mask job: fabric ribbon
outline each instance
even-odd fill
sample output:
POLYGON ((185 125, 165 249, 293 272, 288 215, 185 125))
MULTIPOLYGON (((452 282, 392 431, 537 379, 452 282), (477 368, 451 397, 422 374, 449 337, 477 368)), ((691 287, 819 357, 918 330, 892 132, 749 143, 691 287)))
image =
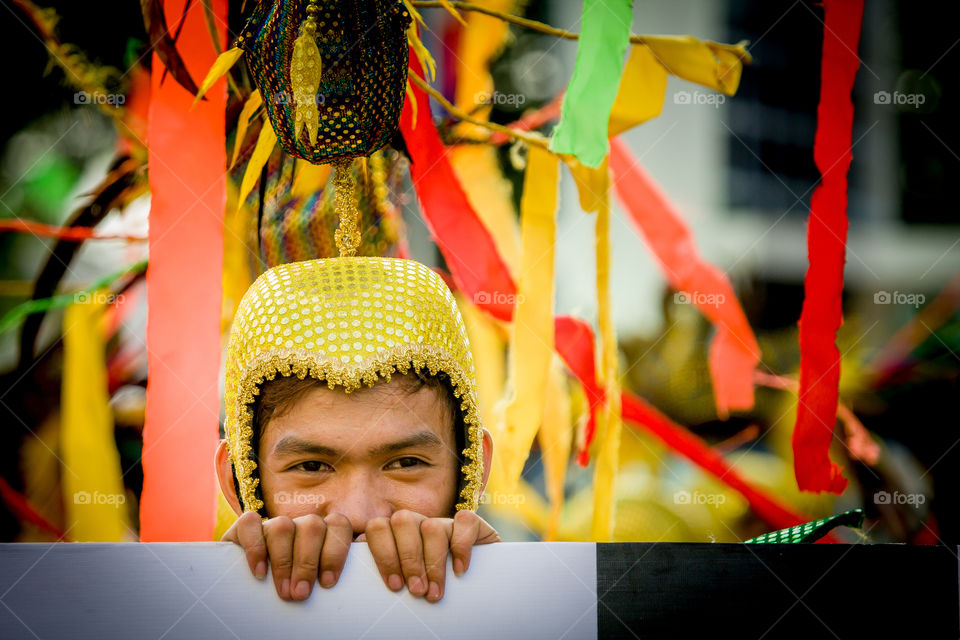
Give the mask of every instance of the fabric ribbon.
POLYGON ((555 129, 550 150, 575 156, 583 164, 592 168, 598 168, 608 154, 608 120, 617 94, 624 63, 624 56, 629 43, 632 20, 632 0, 584 0, 581 21, 581 30, 573 74, 564 97, 560 121, 555 129))
POLYGON ((521 204, 521 227, 522 247, 520 276, 509 350, 509 384, 512 399, 506 409, 503 432, 495 435, 495 440, 503 443, 500 456, 503 487, 510 492, 519 478, 543 417, 543 404, 550 362, 554 351, 554 261, 559 163, 557 156, 541 148, 531 147, 528 153, 521 204))
POLYGON ((732 410, 749 410, 754 404, 753 372, 760 358, 760 349, 728 278, 722 271, 707 262, 699 255, 694 238, 680 213, 652 178, 632 155, 624 142, 617 138, 611 140, 610 166, 613 172, 616 194, 632 222, 653 252, 672 287, 687 294, 691 301, 717 328, 710 348, 709 365, 717 410, 724 417, 732 410))
POLYGON ((83 542, 115 542, 128 541, 132 538, 127 517, 127 507, 119 454, 116 447, 112 414, 108 403, 105 332, 102 322, 109 291, 102 288, 89 297, 67 307, 63 319, 64 362, 63 366, 62 417, 60 452, 63 463, 63 500, 68 531, 73 540, 83 542))
MULTIPOLYGON (((226 192, 225 106, 226 84, 221 78, 191 112, 193 96, 170 78, 161 81, 166 68, 156 54, 152 64, 153 80, 149 120, 149 172, 151 199, 149 246, 147 343, 149 375, 143 449, 144 484, 140 512, 142 541, 210 541, 214 530, 218 488, 212 463, 219 438, 219 386, 221 295, 223 260, 223 226, 226 192)), ((201 3, 193 3, 179 24, 186 0, 164 2, 167 24, 181 32, 176 45, 191 74, 201 78, 216 59, 201 3)), ((226 45, 227 0, 211 0, 219 39, 226 45)))
POLYGON ((842 493, 849 481, 841 475, 841 467, 830 460, 829 451, 834 435, 838 404, 841 355, 835 343, 836 333, 842 322, 841 302, 848 222, 846 215, 847 199, 847 174, 852 157, 851 146, 853 119, 852 88, 860 61, 857 55, 864 0, 825 0, 823 51, 821 67, 821 90, 814 146, 814 160, 823 178, 812 195, 807 241, 809 265, 804 284, 805 294, 799 324, 800 364, 798 410, 792 441, 796 477, 799 489, 804 491, 842 493))

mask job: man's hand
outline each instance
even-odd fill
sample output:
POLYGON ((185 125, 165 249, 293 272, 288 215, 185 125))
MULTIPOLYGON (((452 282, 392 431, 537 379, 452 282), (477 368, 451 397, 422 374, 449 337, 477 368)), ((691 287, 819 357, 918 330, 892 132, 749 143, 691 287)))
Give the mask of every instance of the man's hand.
POLYGON ((243 547, 250 569, 258 579, 266 577, 268 555, 278 596, 286 600, 306 600, 319 576, 321 586, 328 588, 336 583, 342 571, 353 537, 353 529, 347 517, 336 512, 322 518, 314 513, 291 519, 282 515, 263 522, 257 512, 247 511, 225 533, 220 540, 233 542, 243 547))
POLYGON ((391 590, 398 591, 405 583, 413 596, 425 596, 428 601, 435 602, 441 599, 444 593, 447 553, 452 553, 454 574, 461 575, 469 568, 472 546, 502 541, 497 532, 475 513, 467 510, 458 511, 454 518, 430 518, 409 510, 398 510, 389 517, 374 518, 367 523, 365 532, 357 540, 366 540, 384 581, 391 590))
MULTIPOLYGON (((398 591, 406 584, 413 596, 425 596, 428 601, 438 602, 444 594, 447 554, 452 552, 454 573, 459 576, 469 568, 472 546, 501 541, 499 535, 488 523, 471 511, 458 511, 454 518, 430 518, 408 510, 399 510, 390 517, 375 518, 367 523, 366 530, 355 541, 367 542, 384 581, 391 590, 398 591)), ((321 586, 329 588, 339 580, 353 537, 353 530, 347 517, 335 512, 323 518, 315 514, 292 518, 281 516, 262 522, 257 512, 246 512, 226 531, 221 540, 235 543, 243 547, 251 572, 259 579, 266 577, 268 556, 277 593, 285 600, 304 600, 309 597, 319 573, 321 586)))

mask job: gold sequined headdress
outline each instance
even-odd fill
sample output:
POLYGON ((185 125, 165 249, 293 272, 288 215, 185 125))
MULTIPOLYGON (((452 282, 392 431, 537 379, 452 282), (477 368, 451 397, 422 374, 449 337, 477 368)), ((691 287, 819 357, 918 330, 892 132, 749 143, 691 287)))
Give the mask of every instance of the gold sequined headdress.
POLYGON ((226 436, 244 510, 262 511, 257 464, 253 456, 253 403, 262 383, 279 375, 304 377, 308 375, 348 392, 383 379, 389 381, 392 372, 424 371, 434 375, 441 371, 449 377, 454 396, 458 398, 464 433, 458 510, 477 508, 483 473, 482 442, 474 366, 464 324, 449 288, 438 274, 414 260, 379 257, 339 257, 288 263, 271 268, 258 277, 240 302, 229 336, 225 380, 226 436))

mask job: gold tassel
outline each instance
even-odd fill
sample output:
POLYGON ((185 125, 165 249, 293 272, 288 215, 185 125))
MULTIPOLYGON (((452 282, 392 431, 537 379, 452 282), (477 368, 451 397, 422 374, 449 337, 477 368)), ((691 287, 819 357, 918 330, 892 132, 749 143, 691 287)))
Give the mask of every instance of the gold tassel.
POLYGON ((350 171, 352 161, 348 159, 341 159, 334 162, 334 177, 333 181, 335 192, 335 208, 339 218, 339 224, 335 234, 335 242, 341 257, 354 256, 360 243, 360 234, 358 226, 359 215, 355 191, 356 187, 355 181, 350 171))
POLYGON ((316 15, 319 10, 315 0, 310 0, 306 8, 307 17, 301 26, 298 38, 295 39, 290 71, 291 83, 295 105, 295 136, 298 140, 305 124, 306 126, 311 146, 316 144, 319 122, 316 95, 319 85, 322 68, 322 60, 316 42, 316 15))

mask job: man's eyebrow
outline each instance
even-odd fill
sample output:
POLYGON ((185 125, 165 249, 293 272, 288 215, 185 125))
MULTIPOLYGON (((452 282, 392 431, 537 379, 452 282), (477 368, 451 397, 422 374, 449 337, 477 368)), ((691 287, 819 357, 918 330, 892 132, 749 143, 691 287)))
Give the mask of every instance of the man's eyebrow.
POLYGON ((368 454, 372 457, 377 457, 405 449, 420 446, 431 448, 440 448, 444 446, 442 439, 432 431, 423 430, 403 439, 393 442, 378 445, 369 449, 368 454))
POLYGON ((309 441, 303 440, 295 436, 285 436, 278 441, 273 450, 274 455, 281 456, 290 456, 306 454, 318 455, 339 458, 343 456, 343 452, 328 446, 317 444, 309 441))

